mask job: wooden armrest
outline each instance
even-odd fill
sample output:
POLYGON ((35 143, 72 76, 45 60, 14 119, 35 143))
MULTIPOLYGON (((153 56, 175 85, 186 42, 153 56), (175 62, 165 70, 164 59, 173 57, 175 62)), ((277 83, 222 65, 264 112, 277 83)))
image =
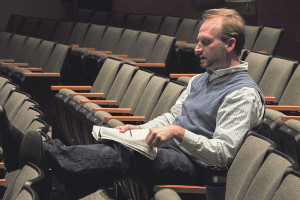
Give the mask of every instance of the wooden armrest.
POLYGON ((146 117, 145 119, 145 116, 105 116, 105 119, 108 121, 112 119, 116 119, 122 121, 145 121, 146 117))
POLYGON ((72 90, 91 90, 92 88, 92 86, 62 86, 59 85, 55 86, 51 86, 51 90, 59 90, 64 88, 72 90))
POLYGON ((111 56, 115 56, 123 58, 128 58, 128 55, 116 54, 111 54, 111 56))
POLYGON ((72 49, 79 48, 79 45, 77 44, 73 44, 71 45, 72 49))
POLYGON ((163 67, 161 68, 165 67, 165 63, 134 63, 134 65, 141 67, 163 67))
POLYGON ((188 44, 187 41, 175 41, 182 44, 183 45, 187 45, 188 44))
POLYGON ((268 109, 271 109, 281 111, 300 111, 300 106, 296 106, 280 105, 266 105, 267 110, 268 109))
POLYGON ((281 115, 281 119, 284 121, 288 121, 286 120, 292 119, 299 120, 300 122, 300 116, 293 116, 283 115, 282 117, 281 115))
POLYGON ((100 111, 104 111, 110 113, 131 113, 131 108, 99 108, 97 107, 92 110, 95 112, 100 111))
POLYGON ((86 97, 104 97, 104 93, 70 93, 69 96, 73 97, 77 95, 80 95, 86 97))
POLYGON ((26 69, 30 70, 34 72, 42 72, 42 68, 38 68, 28 67, 29 68, 25 67, 26 68, 22 67, 15 67, 14 70, 21 69, 26 69))
POLYGON ((95 48, 89 47, 84 47, 86 50, 91 51, 95 51, 95 48))
POLYGON ((144 62, 148 61, 144 58, 126 58, 126 60, 130 60, 136 62, 144 62))
POLYGON ((19 67, 27 67, 30 65, 27 63, 1 63, 1 66, 4 66, 8 64, 12 64, 19 67))
POLYGON ((14 59, 0 59, 1 62, 10 63, 14 63, 15 62, 14 59))
POLYGON ((99 51, 93 50, 89 50, 88 53, 98 52, 108 54, 112 54, 112 51, 99 51))
POLYGON ((187 76, 192 77, 196 75, 199 75, 197 74, 170 74, 169 77, 172 78, 178 78, 182 76, 187 76))
POLYGON ((4 162, 0 162, 0 169, 5 169, 5 167, 4 162))
POLYGON ((83 104, 87 103, 91 102, 89 103, 94 103, 98 105, 117 105, 117 101, 115 100, 81 100, 80 102, 83 104))
POLYGON ((276 98, 277 97, 265 96, 265 101, 270 101, 275 102, 276 98))
POLYGON ((0 186, 1 186, 5 187, 6 185, 6 179, 0 179, 0 186))
POLYGON ((201 194, 205 194, 206 192, 206 187, 198 186, 181 185, 155 185, 153 189, 154 192, 156 192, 161 189, 165 188, 169 188, 173 190, 178 193, 188 193, 201 194))
POLYGON ((26 77, 60 77, 60 73, 24 73, 22 74, 26 77))

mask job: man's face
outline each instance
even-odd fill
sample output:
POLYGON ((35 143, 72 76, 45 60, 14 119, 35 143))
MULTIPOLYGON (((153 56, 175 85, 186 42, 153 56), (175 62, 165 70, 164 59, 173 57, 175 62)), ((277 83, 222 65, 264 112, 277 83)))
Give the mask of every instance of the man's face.
POLYGON ((200 66, 210 73, 215 70, 218 69, 222 68, 225 66, 226 58, 226 45, 220 38, 220 32, 222 25, 222 19, 220 18, 212 18, 207 20, 201 25, 197 39, 198 39, 198 43, 195 49, 196 56, 197 55, 200 59, 200 66))

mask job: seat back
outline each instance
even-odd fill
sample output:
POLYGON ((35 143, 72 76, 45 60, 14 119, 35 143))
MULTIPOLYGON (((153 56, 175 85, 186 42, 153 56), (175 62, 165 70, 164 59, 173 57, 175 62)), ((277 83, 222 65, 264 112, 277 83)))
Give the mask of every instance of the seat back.
POLYGON ((294 161, 284 154, 279 151, 274 151, 269 154, 257 173, 254 178, 246 194, 244 199, 246 200, 259 199, 271 200, 273 197, 283 178, 286 171, 293 166, 294 162, 294 161))
POLYGON ((71 32, 67 42, 69 44, 76 44, 81 45, 86 34, 89 28, 90 24, 88 23, 77 22, 74 26, 74 27, 71 32))
POLYGON ((54 48, 56 44, 56 43, 49 41, 43 40, 40 44, 36 52, 35 56, 32 56, 29 61, 29 66, 34 67, 41 67, 43 68, 47 63, 54 48))
POLYGON ((278 100, 279 105, 292 105, 299 106, 300 104, 300 89, 299 85, 300 73, 300 65, 298 65, 294 72, 289 80, 288 84, 285 89, 280 99, 281 100, 278 100))
POLYGON ((91 23, 94 24, 103 25, 107 25, 107 22, 110 16, 110 12, 104 11, 95 11, 91 19, 91 23))
POLYGON ((263 162, 267 152, 271 147, 274 147, 274 143, 270 140, 259 135, 254 133, 249 133, 238 152, 230 167, 228 171, 226 185, 226 195, 225 199, 236 200, 244 198, 253 180, 260 168, 263 162))
POLYGON ((62 21, 64 20, 60 21, 59 21, 54 33, 51 39, 51 41, 57 42, 60 43, 66 44, 70 35, 75 24, 75 22, 67 21, 62 21))
POLYGON ((34 37, 37 31, 41 20, 40 18, 32 17, 27 17, 24 22, 21 29, 19 34, 27 36, 34 37))
POLYGON ((167 78, 154 75, 150 80, 145 89, 139 101, 135 111, 133 114, 136 116, 145 116, 145 121, 149 121, 152 111, 153 113, 153 110, 157 104, 157 102, 160 97, 163 90, 165 86, 169 81, 167 78))
POLYGON ((276 101, 279 101, 285 88, 289 81, 294 69, 296 63, 295 61, 282 58, 275 57, 271 59, 271 60, 267 67, 266 71, 263 75, 261 80, 258 86, 261 89, 265 96, 272 96, 276 98, 276 101), (273 78, 276 77, 276 79, 273 78))
POLYGON ((180 17, 176 17, 166 16, 161 24, 160 28, 158 32, 159 34, 171 36, 175 36, 176 31, 181 21, 181 19, 180 17))
POLYGON ((160 26, 164 18, 163 16, 153 15, 146 15, 143 22, 141 26, 141 31, 149 32, 154 33, 158 33, 160 26))
POLYGON ((24 186, 23 186, 21 190, 17 195, 15 198, 15 200, 37 200, 39 199, 38 195, 32 187, 26 185, 24 186))
POLYGON ((126 92, 119 105, 120 108, 131 108, 131 113, 132 115, 135 111, 137 105, 147 85, 153 75, 153 73, 142 70, 138 70, 135 74, 126 91, 126 92))
POLYGON ((284 122, 281 118, 284 114, 278 111, 271 109, 266 109, 265 112, 265 114, 263 122, 260 124, 259 129, 259 134, 272 140, 278 145, 279 145, 279 141, 278 130, 284 123, 284 122))
POLYGON ((19 88, 20 87, 12 82, 8 82, 6 83, 5 84, 1 91, 0 100, 0 105, 3 105, 1 106, 5 105, 5 104, 9 97, 11 93, 15 90, 19 88))
POLYGON ((279 147, 281 151, 291 157, 295 162, 295 169, 299 170, 300 166, 300 122, 297 120, 291 119, 287 121, 286 120, 285 124, 280 127, 278 131, 279 137, 279 147))
POLYGON ((115 100, 119 103, 122 99, 131 81, 133 76, 137 69, 137 67, 127 64, 123 64, 118 72, 117 76, 116 76, 106 97, 107 100, 115 100))
POLYGON ((147 58, 147 62, 152 63, 150 62, 157 63, 166 63, 171 53, 174 48, 175 42, 176 41, 175 37, 168 36, 164 35, 160 35, 151 53, 147 58))
POLYGON ((7 47, 12 36, 12 34, 8 32, 0 32, 0 58, 3 58, 3 55, 7 47))
POLYGON ((58 23, 58 20, 56 19, 51 19, 46 18, 42 19, 39 25, 37 32, 36 31, 35 37, 40 38, 46 40, 51 40, 51 39, 53 35, 55 30, 58 23))
POLYGON ((101 25, 91 24, 81 45, 83 47, 97 47, 101 40, 106 29, 106 27, 101 25))
POLYGON ((94 83, 91 91, 92 93, 96 92, 100 92, 104 93, 104 97, 106 98, 110 89, 117 74, 117 73, 119 70, 121 62, 118 60, 107 58, 102 66, 101 70, 100 70, 94 83))
POLYGON ((47 63, 43 68, 43 72, 55 72, 62 73, 64 68, 65 63, 71 49, 71 47, 66 45, 60 44, 56 44, 51 54, 47 63))
POLYGON ((33 57, 37 56, 36 55, 37 50, 42 40, 37 38, 29 37, 26 41, 22 49, 19 53, 16 60, 14 61, 19 62, 28 63, 32 58, 33 57))
POLYGON ((138 31, 127 29, 125 29, 125 30, 120 38, 116 47, 114 51, 113 50, 113 54, 123 54, 128 55, 129 51, 131 50, 135 43, 138 37, 140 32, 138 31))
POLYGON ((273 200, 284 200, 282 199, 296 200, 299 198, 300 194, 300 176, 299 171, 295 171, 293 170, 286 175, 283 181, 280 185, 273 198, 273 200))
POLYGON ((164 88, 163 92, 160 97, 156 105, 151 114, 150 119, 151 120, 167 112, 170 112, 171 109, 173 105, 174 105, 181 94, 186 87, 176 82, 169 82, 165 88, 164 88))
POLYGON ((26 40, 27 40, 27 36, 20 35, 16 34, 14 34, 10 40, 6 49, 4 53, 2 58, 9 59, 17 59, 17 57, 19 54, 19 53, 24 45, 26 40))
POLYGON ((122 28, 114 27, 108 27, 105 32, 101 40, 101 41, 96 48, 97 50, 106 51, 114 51, 121 36, 123 32, 123 30, 122 28))
POLYGON ((281 38, 282 32, 283 34, 283 29, 277 28, 263 27, 256 40, 252 48, 252 51, 260 51, 268 54, 273 55, 276 49, 278 43, 281 38))
POLYGON ((108 27, 109 26, 116 27, 123 27, 127 17, 127 14, 125 13, 111 12, 110 16, 107 22, 108 27))
POLYGON ((272 57, 268 55, 255 52, 250 52, 247 56, 245 60, 247 63, 248 61, 248 72, 249 74, 258 85, 262 77, 271 58, 272 57))
POLYGON ((181 22, 178 27, 177 32, 176 30, 175 36, 178 42, 179 41, 188 41, 190 39, 197 24, 198 20, 195 19, 183 18, 181 22))
POLYGON ((15 199, 22 189, 24 185, 30 185, 33 187, 38 187, 38 184, 41 184, 45 177, 44 172, 37 166, 31 163, 26 163, 28 164, 24 165, 18 175, 14 181, 14 183, 9 186, 6 190, 2 199, 4 200, 15 199))
POLYGON ((128 14, 127 18, 124 24, 124 28, 129 29, 136 30, 140 30, 142 24, 145 16, 140 14, 134 14, 130 13, 132 14, 128 14))
POLYGON ((262 27, 260 26, 256 26, 246 25, 246 33, 245 42, 243 48, 244 49, 250 50, 251 51, 254 44, 258 35, 261 30, 262 27))
POLYGON ((199 31, 201 24, 202 26, 203 20, 198 20, 198 22, 194 30, 193 31, 193 32, 189 40, 188 39, 188 43, 190 43, 194 44, 198 43, 197 38, 199 31))
POLYGON ((12 14, 9 19, 6 25, 5 30, 6 32, 15 33, 19 33, 21 29, 25 19, 26 19, 25 16, 20 15, 16 15, 12 14))
POLYGON ((128 57, 131 58, 146 58, 150 55, 157 40, 159 35, 157 34, 145 32, 141 32, 130 52, 128 53, 128 57))

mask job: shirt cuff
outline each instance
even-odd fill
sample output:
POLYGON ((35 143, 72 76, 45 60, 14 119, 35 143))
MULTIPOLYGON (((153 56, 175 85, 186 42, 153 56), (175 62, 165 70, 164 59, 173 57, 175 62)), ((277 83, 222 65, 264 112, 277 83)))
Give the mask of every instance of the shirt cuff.
POLYGON ((185 129, 185 134, 181 143, 180 142, 180 146, 184 147, 187 151, 192 152, 193 152, 196 147, 198 144, 199 139, 199 135, 195 135, 195 134, 185 129))

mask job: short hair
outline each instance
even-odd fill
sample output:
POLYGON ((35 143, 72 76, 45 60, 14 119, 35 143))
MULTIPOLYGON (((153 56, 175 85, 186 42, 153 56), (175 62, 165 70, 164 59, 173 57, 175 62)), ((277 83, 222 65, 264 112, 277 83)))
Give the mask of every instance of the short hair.
POLYGON ((221 36, 220 36, 222 41, 226 42, 227 40, 231 38, 235 38, 236 40, 235 52, 239 55, 240 55, 245 42, 245 22, 240 14, 236 11, 232 9, 228 9, 222 8, 220 9, 211 9, 204 11, 203 15, 202 17, 204 21, 211 18, 218 17, 222 17, 222 23, 221 36))

